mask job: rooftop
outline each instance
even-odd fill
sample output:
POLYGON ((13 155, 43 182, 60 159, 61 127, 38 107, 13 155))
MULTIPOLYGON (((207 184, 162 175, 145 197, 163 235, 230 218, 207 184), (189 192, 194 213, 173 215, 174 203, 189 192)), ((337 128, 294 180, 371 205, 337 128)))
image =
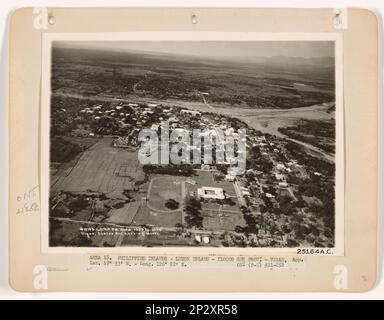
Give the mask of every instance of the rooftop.
POLYGON ((224 193, 223 188, 207 187, 203 186, 202 188, 198 188, 197 191, 197 193, 199 198, 210 199, 224 199, 225 197, 224 193))

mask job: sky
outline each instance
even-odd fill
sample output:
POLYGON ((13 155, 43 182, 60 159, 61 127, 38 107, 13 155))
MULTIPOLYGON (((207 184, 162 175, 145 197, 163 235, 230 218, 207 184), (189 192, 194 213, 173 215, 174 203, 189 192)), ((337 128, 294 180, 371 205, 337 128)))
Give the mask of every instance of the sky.
POLYGON ((135 41, 61 41, 54 43, 54 47, 75 47, 93 49, 133 51, 138 51, 165 54, 174 54, 187 55, 201 57, 215 57, 219 58, 238 57, 248 58, 253 57, 262 57, 283 56, 288 57, 311 58, 334 57, 334 42, 330 41, 254 41, 250 42, 242 41, 229 42, 215 41, 151 41, 143 41, 139 42, 135 41))

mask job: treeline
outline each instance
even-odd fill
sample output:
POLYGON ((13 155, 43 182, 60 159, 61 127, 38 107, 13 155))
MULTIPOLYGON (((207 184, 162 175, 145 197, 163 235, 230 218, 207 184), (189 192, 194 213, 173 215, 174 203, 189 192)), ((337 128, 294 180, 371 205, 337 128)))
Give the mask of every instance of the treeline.
POLYGON ((329 144, 323 143, 319 140, 319 136, 309 136, 301 134, 297 132, 296 127, 288 127, 286 128, 278 128, 278 131, 283 134, 290 138, 307 143, 316 147, 326 152, 333 153, 335 153, 335 144, 329 144))
POLYGON ((331 163, 324 160, 313 157, 306 153, 304 147, 289 141, 286 146, 287 149, 295 159, 297 159, 299 163, 304 165, 315 172, 320 172, 323 176, 314 175, 313 173, 310 173, 310 178, 300 181, 296 179, 295 181, 298 185, 298 189, 299 199, 303 196, 318 198, 322 203, 321 205, 313 204, 310 208, 310 210, 319 216, 323 217, 325 225, 332 230, 334 230, 335 218, 335 167, 334 163, 331 163))
POLYGON ((195 175, 195 173, 193 169, 190 165, 182 165, 178 166, 174 165, 159 165, 145 164, 147 165, 143 165, 143 170, 145 174, 164 174, 182 176, 190 176, 195 175))
POLYGON ((335 139, 335 129, 336 129, 334 121, 329 121, 309 120, 302 120, 294 126, 290 126, 285 128, 280 128, 278 129, 286 129, 296 131, 300 133, 317 137, 323 137, 333 139, 335 139))
POLYGON ((332 94, 320 92, 299 92, 293 89, 292 92, 285 91, 285 95, 280 96, 271 94, 263 96, 257 95, 239 95, 237 94, 222 96, 212 94, 209 98, 210 102, 217 103, 222 103, 232 105, 238 105, 245 104, 249 107, 254 108, 270 108, 287 109, 300 107, 304 107, 325 102, 334 99, 334 95, 332 94))
POLYGON ((201 212, 202 208, 202 206, 200 202, 197 198, 193 197, 191 197, 186 199, 185 211, 186 215, 185 217, 185 221, 188 228, 192 228, 194 227, 200 229, 204 228, 203 227, 203 217, 201 212))
POLYGON ((306 152, 305 147, 291 141, 287 141, 285 146, 287 150, 292 156, 292 158, 297 160, 300 164, 304 165, 308 168, 312 169, 314 171, 319 172, 323 174, 329 178, 335 178, 335 164, 330 162, 310 155, 306 152))

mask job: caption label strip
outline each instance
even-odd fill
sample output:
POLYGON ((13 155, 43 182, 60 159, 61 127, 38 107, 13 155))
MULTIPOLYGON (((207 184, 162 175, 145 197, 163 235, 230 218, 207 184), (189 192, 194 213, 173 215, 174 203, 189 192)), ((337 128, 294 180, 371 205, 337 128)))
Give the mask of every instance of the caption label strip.
POLYGON ((230 267, 234 268, 274 270, 287 269, 294 269, 303 268, 307 265, 304 257, 277 257, 255 256, 225 256, 216 255, 212 256, 206 255, 193 256, 171 255, 132 255, 110 254, 88 254, 86 257, 86 263, 88 267, 117 267, 140 268, 147 268, 166 267, 173 268, 178 267, 182 268, 195 267, 230 267))

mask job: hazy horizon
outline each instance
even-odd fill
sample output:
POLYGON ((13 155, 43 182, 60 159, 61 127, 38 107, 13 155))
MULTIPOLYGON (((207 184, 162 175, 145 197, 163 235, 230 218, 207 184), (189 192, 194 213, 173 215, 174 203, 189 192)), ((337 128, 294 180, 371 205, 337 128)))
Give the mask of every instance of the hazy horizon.
POLYGON ((222 59, 239 58, 246 59, 280 57, 309 59, 314 58, 334 58, 334 41, 230 41, 226 42, 220 41, 143 41, 140 42, 136 41, 53 41, 52 48, 66 48, 109 51, 134 52, 139 52, 151 54, 190 56, 198 58, 211 58, 222 59))

